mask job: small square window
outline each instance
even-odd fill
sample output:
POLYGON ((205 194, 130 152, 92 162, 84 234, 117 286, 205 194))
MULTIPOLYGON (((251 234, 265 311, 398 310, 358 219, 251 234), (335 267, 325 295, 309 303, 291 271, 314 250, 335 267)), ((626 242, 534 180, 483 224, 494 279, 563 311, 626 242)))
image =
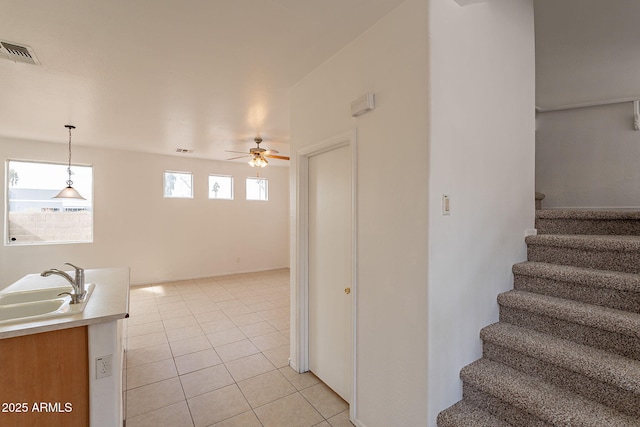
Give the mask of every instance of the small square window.
POLYGON ((233 200, 233 176, 217 175, 209 175, 209 199, 233 200))
POLYGON ((268 201, 268 180, 265 178, 255 178, 251 177, 246 179, 246 200, 268 201))
POLYGON ((164 198, 193 198, 193 175, 189 172, 181 172, 165 171, 164 176, 164 198))

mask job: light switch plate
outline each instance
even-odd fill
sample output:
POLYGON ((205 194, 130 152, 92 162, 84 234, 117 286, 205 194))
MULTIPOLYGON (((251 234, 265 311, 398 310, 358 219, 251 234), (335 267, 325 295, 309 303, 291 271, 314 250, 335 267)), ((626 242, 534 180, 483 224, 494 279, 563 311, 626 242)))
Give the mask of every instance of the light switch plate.
POLYGON ((450 200, 450 196, 447 194, 443 194, 442 197, 442 215, 450 215, 451 211, 450 200))

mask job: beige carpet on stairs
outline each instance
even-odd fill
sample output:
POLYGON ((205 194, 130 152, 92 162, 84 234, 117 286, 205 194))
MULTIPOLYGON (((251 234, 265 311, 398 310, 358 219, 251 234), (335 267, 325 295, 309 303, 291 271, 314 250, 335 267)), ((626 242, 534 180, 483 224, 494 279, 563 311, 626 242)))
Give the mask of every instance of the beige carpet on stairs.
POLYGON ((439 413, 438 427, 503 427, 507 426, 522 427, 551 426, 640 427, 640 211, 582 211, 540 209, 544 195, 536 194, 536 226, 539 235, 527 237, 528 261, 513 265, 514 289, 499 295, 500 321, 483 329, 480 335, 483 341, 483 357, 462 369, 460 375, 463 382, 463 400, 439 413))

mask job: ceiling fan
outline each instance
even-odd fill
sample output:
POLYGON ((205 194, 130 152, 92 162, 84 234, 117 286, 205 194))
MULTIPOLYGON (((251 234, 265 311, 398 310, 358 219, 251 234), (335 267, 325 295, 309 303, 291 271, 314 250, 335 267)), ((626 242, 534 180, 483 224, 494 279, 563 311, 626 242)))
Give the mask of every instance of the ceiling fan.
POLYGON ((263 141, 261 137, 257 137, 253 139, 256 144, 256 147, 249 150, 249 153, 236 151, 225 150, 226 152, 235 153, 242 153, 242 156, 233 157, 225 160, 231 160, 238 159, 244 157, 251 157, 251 160, 248 162, 250 166, 255 167, 265 167, 268 163, 267 158, 271 158, 285 160, 290 160, 290 157, 277 155, 278 151, 277 150, 261 148, 259 144, 263 141))

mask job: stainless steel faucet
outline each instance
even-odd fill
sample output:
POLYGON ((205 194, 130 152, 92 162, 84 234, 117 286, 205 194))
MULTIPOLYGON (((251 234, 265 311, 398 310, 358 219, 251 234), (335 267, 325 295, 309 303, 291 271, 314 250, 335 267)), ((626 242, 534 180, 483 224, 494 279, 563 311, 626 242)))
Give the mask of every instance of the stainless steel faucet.
POLYGON ((76 266, 70 263, 64 263, 65 265, 69 265, 75 269, 75 279, 65 272, 58 269, 52 269, 46 270, 41 273, 41 277, 47 277, 51 275, 58 275, 66 279, 73 287, 73 293, 65 292, 58 295, 67 294, 71 296, 71 303, 74 304, 81 302, 84 298, 86 294, 84 279, 84 269, 76 266))

